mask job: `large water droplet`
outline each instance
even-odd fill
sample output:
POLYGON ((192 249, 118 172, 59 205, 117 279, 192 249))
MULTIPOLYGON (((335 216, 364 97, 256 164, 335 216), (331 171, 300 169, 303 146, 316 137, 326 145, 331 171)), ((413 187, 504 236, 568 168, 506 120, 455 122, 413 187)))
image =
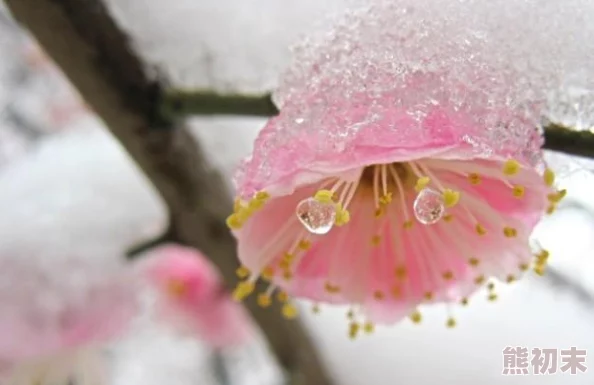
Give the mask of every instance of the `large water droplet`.
POLYGON ((418 221, 426 225, 430 225, 436 223, 443 217, 445 209, 444 202, 442 195, 434 190, 426 188, 419 192, 413 204, 413 210, 418 221))
POLYGON ((336 211, 335 204, 331 203, 322 203, 313 198, 308 198, 300 201, 296 208, 296 215, 300 221, 308 231, 314 234, 321 235, 328 233, 332 229, 336 215, 336 211))

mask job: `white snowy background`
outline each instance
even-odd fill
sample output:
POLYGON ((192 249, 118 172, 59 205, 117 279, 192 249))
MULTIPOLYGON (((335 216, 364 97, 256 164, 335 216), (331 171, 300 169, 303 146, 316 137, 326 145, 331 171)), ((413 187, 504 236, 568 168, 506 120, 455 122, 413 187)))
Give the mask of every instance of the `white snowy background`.
MULTIPOLYGON (((552 157, 570 194, 564 209, 536 229, 540 241, 552 251, 551 265, 568 280, 555 286, 553 280, 531 277, 499 290, 500 298, 496 303, 487 302, 485 293, 476 294, 467 308, 454 309, 459 325, 455 330, 445 329, 446 309, 438 307, 425 309, 423 325, 417 326, 407 321, 392 327, 379 328, 374 335, 354 341, 348 340, 345 309, 322 308, 320 315, 313 315, 304 303, 303 315, 327 366, 339 385, 431 385, 436 383, 468 385, 522 384, 589 385, 594 383, 594 179, 590 171, 566 157, 552 157), (507 346, 588 349, 588 373, 574 376, 565 373, 552 376, 501 376, 503 365, 502 350, 507 346)), ((50 256, 64 252, 105 254, 105 258, 121 258, 127 248, 158 235, 166 227, 166 212, 161 200, 121 147, 94 116, 84 108, 66 82, 23 31, 17 29, 3 9, 0 22, 0 241, 50 256)), ((302 33, 345 4, 346 0, 284 2, 272 0, 178 0, 171 2, 136 0, 107 0, 116 19, 132 37, 136 47, 153 70, 163 72, 179 87, 213 88, 222 91, 258 92, 273 89, 278 75, 288 60, 288 46, 302 33)), ((145 316, 138 319, 130 335, 113 348, 114 385, 155 385, 216 384, 209 351, 198 342, 177 337, 145 316)), ((252 118, 197 118, 192 120, 193 133, 203 142, 213 162, 229 177, 237 161, 250 152, 251 144, 265 120, 252 118)), ((279 384, 280 376, 260 345, 226 354, 227 365, 232 368, 231 384, 279 384)))

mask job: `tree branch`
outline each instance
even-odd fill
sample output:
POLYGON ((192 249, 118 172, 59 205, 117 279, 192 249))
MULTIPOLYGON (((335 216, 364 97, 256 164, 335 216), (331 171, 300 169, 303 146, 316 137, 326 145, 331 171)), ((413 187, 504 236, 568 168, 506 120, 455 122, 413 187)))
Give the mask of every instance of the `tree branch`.
MULTIPOLYGON (((167 238, 200 249, 218 266, 228 286, 234 286, 236 282, 235 271, 238 266, 235 243, 225 224, 225 218, 232 210, 232 203, 221 175, 208 165, 207 159, 200 146, 182 124, 177 124, 161 114, 159 108, 162 92, 162 85, 154 79, 149 79, 141 61, 130 48, 128 40, 115 23, 101 0, 6 0, 7 4, 17 20, 31 31, 41 45, 60 67, 85 100, 103 120, 107 127, 126 149, 160 194, 170 210, 170 227, 167 238)), ((323 369, 310 339, 300 322, 288 321, 281 317, 280 305, 276 304, 267 310, 260 309, 253 299, 245 304, 263 332, 274 353, 286 370, 293 375, 293 384, 327 385, 331 383, 323 369)))
MULTIPOLYGON (((161 102, 161 110, 164 116, 171 118, 192 115, 213 115, 217 114, 236 115, 267 116, 277 115, 279 111, 272 101, 270 94, 258 95, 223 95, 208 91, 169 91, 163 98, 161 102)), ((545 129, 545 143, 543 148, 572 155, 594 158, 594 133, 587 131, 577 131, 551 123, 545 129)))

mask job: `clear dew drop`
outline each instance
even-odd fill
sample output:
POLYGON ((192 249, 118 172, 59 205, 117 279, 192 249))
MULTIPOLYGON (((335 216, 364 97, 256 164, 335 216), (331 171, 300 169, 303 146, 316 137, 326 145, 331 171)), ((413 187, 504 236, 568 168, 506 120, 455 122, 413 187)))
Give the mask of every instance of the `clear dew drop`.
POLYGON ((413 210, 417 220, 423 224, 428 225, 436 223, 443 217, 445 210, 444 201, 442 195, 436 191, 428 188, 425 188, 418 193, 413 205, 413 210))
POLYGON ((333 227, 336 215, 336 209, 334 203, 322 203, 313 198, 308 198, 299 202, 296 208, 296 213, 297 217, 307 230, 313 234, 322 235, 328 233, 333 227))

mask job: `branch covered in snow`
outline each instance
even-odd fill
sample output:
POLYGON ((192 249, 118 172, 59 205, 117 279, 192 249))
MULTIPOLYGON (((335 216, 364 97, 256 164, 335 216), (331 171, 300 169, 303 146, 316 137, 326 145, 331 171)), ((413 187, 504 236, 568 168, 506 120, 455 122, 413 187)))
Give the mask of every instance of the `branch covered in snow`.
MULTIPOLYGON (((110 131, 122 144, 158 191, 169 208, 170 219, 169 240, 195 247, 211 257, 213 262, 219 268, 229 288, 236 284, 235 271, 238 267, 234 240, 225 225, 225 219, 231 211, 232 203, 221 175, 209 165, 203 150, 185 127, 163 117, 158 109, 163 85, 147 76, 142 62, 131 49, 127 37, 122 33, 101 1, 97 0, 7 0, 7 4, 17 20, 29 29, 41 45, 60 67, 85 100, 103 120, 110 131)), ((322 385, 330 383, 309 337, 298 322, 285 320, 281 315, 279 303, 265 310, 258 307, 254 301, 247 301, 248 308, 262 330, 274 353, 289 373, 293 375, 293 383, 322 385)))
MULTIPOLYGON (((279 112, 272 99, 270 94, 258 95, 223 95, 208 91, 171 91, 164 95, 161 104, 161 110, 164 116, 173 117, 180 117, 192 115, 239 115, 262 116, 273 116, 279 112)), ((590 131, 578 131, 555 124, 550 124, 544 128, 545 136, 545 144, 543 148, 572 155, 594 158, 594 134, 590 131)))

